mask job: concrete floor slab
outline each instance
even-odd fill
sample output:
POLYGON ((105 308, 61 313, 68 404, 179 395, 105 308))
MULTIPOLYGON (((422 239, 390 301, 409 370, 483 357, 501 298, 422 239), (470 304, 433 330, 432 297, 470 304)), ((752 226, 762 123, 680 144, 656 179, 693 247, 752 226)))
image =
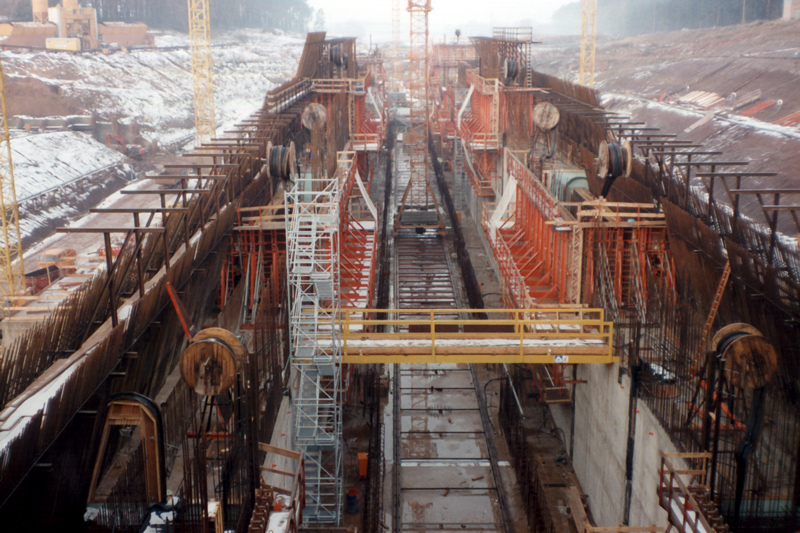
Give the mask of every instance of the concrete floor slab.
POLYGON ((415 490, 403 491, 403 504, 402 509, 403 529, 410 529, 418 531, 441 531, 440 524, 449 525, 455 528, 485 531, 494 531, 501 522, 499 507, 493 493, 487 490, 477 489, 457 490, 451 489, 446 491, 432 490, 415 490))
POLYGON ((454 459, 465 460, 488 458, 488 451, 485 436, 481 434, 436 435, 424 434, 409 434, 402 437, 401 442, 401 450, 402 458, 454 459))
POLYGON ((454 461, 422 461, 411 467, 405 460, 401 476, 401 486, 404 490, 409 489, 433 489, 437 488, 480 489, 494 488, 492 473, 488 461, 483 462, 484 466, 465 466, 482 464, 480 462, 454 461))
POLYGON ((428 388, 415 388, 411 389, 401 390, 401 407, 403 410, 416 409, 424 409, 439 410, 440 414, 452 409, 478 409, 478 404, 474 389, 435 389, 432 391, 428 388))
POLYGON ((474 386, 470 372, 455 371, 451 371, 446 373, 435 373, 431 372, 422 374, 418 373, 411 375, 406 374, 401 376, 401 387, 430 388, 460 388, 467 389, 474 386))
POLYGON ((453 432, 482 432, 482 422, 479 411, 444 411, 442 415, 432 416, 430 412, 425 412, 418 415, 402 415, 401 420, 401 430, 403 433, 410 432, 435 432, 440 433, 453 432))

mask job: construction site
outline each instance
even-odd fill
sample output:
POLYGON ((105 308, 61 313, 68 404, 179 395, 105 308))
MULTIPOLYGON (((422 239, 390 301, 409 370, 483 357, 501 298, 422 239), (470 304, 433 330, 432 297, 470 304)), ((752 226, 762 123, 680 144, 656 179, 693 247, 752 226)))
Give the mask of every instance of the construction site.
POLYGON ((2 224, 0 263, 0 531, 287 533, 306 532, 703 533, 800 531, 800 87, 800 0, 734 2, 731 25, 614 38, 598 34, 598 0, 580 1, 580 36, 539 36, 528 25, 494 27, 489 35, 432 35, 438 0, 393 0, 385 6, 393 39, 380 44, 318 32, 216 38, 208 0, 188 0, 188 40, 131 23, 99 22, 94 9, 69 0, 57 7, 33 0, 34 22, 0 23, 0 97, 0 173, 2 224), (90 85, 88 71, 107 86, 105 70, 130 70, 148 96, 116 101, 90 85), (24 93, 39 94, 64 71, 68 80, 39 112, 24 93), (127 52, 108 53, 113 36, 127 52), (144 100, 162 102, 146 117, 144 100))

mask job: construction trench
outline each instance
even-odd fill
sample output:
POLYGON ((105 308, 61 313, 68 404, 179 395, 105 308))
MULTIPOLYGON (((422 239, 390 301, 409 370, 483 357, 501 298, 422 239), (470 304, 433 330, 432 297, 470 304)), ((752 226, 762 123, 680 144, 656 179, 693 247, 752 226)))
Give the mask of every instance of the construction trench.
POLYGON ((261 111, 154 179, 173 188, 140 189, 156 206, 121 209, 134 225, 81 229, 104 235, 108 267, 6 349, 0 370, 2 410, 0 417, 0 523, 9 530, 164 531, 605 531, 794 531, 800 524, 800 411, 796 410, 800 287, 798 250, 775 232, 783 209, 765 210, 766 227, 740 215, 738 198, 750 185, 745 162, 692 159, 703 148, 601 109, 594 91, 534 71, 531 35, 519 28, 498 28, 494 36, 459 45, 436 45, 423 58, 411 54, 409 94, 384 92, 392 81, 383 58, 357 56, 354 39, 327 39, 324 33, 309 34, 296 77, 268 94, 261 111), (111 253, 111 233, 125 235, 119 256, 111 253), (431 76, 424 98, 413 68, 431 76))

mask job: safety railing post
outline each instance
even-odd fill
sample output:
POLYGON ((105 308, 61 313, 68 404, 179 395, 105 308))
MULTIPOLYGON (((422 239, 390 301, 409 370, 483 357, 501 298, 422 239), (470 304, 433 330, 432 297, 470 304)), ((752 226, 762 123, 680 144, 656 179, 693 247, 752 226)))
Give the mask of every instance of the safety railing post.
POLYGON ((520 344, 520 350, 519 354, 520 358, 519 361, 521 364, 524 360, 524 324, 521 317, 522 316, 521 311, 516 311, 516 315, 519 332, 520 344))

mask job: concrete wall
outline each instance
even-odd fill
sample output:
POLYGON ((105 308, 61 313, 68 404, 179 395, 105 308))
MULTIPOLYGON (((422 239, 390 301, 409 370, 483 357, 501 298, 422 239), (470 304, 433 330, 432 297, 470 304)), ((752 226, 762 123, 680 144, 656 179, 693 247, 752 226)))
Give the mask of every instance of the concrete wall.
POLYGON ((800 19, 800 0, 784 0, 784 7, 783 18, 787 20, 796 19, 800 19))
POLYGON ((647 406, 640 401, 637 409, 635 435, 634 462, 630 516, 630 524, 635 525, 648 525, 653 524, 667 526, 667 512, 659 506, 657 492, 661 459, 660 452, 674 453, 678 451, 672 443, 667 433, 647 406))
MULTIPOLYGON (((565 432, 567 443, 573 438, 573 465, 589 504, 596 525, 610 527, 622 524, 625 514, 626 460, 628 440, 630 388, 631 380, 626 374, 619 378, 619 365, 583 365, 578 367, 577 378, 587 380, 587 384, 577 384, 573 407, 553 405, 549 408, 557 425, 565 432), (574 436, 570 433, 574 415, 574 436)), ((660 465, 660 452, 677 452, 665 430, 643 401, 637 401, 636 411, 631 498, 629 521, 630 526, 668 525, 666 512, 660 507, 657 495, 660 465)))
POLYGON ((578 368, 577 378, 587 380, 587 383, 578 385, 575 396, 575 433, 573 439, 573 465, 584 492, 589 496, 588 501, 597 526, 615 526, 623 523, 625 492, 625 465, 627 442, 630 380, 626 375, 619 384, 619 365, 583 365, 578 368))

